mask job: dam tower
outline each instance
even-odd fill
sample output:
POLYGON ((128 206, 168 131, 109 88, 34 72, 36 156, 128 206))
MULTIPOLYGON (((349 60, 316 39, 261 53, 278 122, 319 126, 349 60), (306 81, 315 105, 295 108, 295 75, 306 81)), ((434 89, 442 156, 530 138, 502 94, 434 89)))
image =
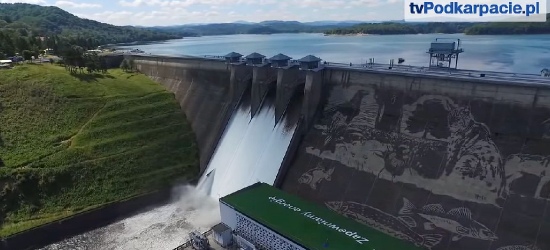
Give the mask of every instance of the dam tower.
POLYGON ((234 64, 232 63, 237 63, 241 62, 241 59, 243 55, 239 53, 235 52, 231 52, 224 56, 224 57, 227 63, 234 64))
POLYGON ((286 55, 280 53, 270 58, 269 59, 269 60, 272 64, 273 67, 281 68, 289 66, 289 62, 292 58, 286 55))
POLYGON ((452 64, 454 61, 454 69, 457 69, 458 59, 459 54, 464 52, 460 45, 460 38, 455 41, 449 42, 448 39, 437 38, 434 42, 432 42, 430 47, 427 53, 430 55, 429 66, 430 67, 448 68, 449 69, 453 68, 452 64))

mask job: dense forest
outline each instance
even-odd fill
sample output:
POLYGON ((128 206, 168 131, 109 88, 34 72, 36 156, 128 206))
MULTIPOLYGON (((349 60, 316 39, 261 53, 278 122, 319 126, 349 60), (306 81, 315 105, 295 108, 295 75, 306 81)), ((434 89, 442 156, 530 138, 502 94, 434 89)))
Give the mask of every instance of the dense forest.
POLYGON ((72 45, 77 45, 87 49, 94 48, 100 45, 139 41, 158 41, 172 39, 177 39, 182 37, 181 33, 170 32, 126 26, 124 27, 111 25, 77 17, 57 7, 49 7, 27 4, 10 4, 0 3, 0 57, 12 56, 16 53, 21 53, 25 50, 32 51, 35 55, 40 50, 47 48, 52 48, 56 52, 72 45))
POLYGON ((199 35, 203 36, 214 35, 253 34, 301 33, 324 33, 330 35, 371 34, 387 35, 396 34, 418 34, 441 33, 449 34, 458 33, 464 33, 470 35, 488 35, 511 34, 545 34, 550 33, 550 22, 542 23, 412 23, 394 22, 372 23, 339 23, 320 25, 314 25, 293 21, 267 21, 258 23, 230 23, 174 26, 168 27, 157 27, 153 29, 171 32, 183 33, 187 36, 199 35))
POLYGON ((530 23, 526 22, 520 23, 491 23, 477 24, 465 30, 465 33, 469 35, 502 35, 525 34, 550 34, 550 14, 547 14, 547 22, 530 23))
POLYGON ((295 21, 265 21, 258 23, 220 23, 214 24, 192 25, 173 26, 165 27, 157 27, 153 29, 171 32, 176 32, 179 34, 186 34, 190 36, 193 34, 201 36, 216 35, 250 34, 266 34, 289 33, 322 33, 328 30, 340 27, 350 27, 356 23, 337 22, 328 24, 307 23, 303 23, 295 21))
POLYGON ((515 23, 511 22, 505 23, 396 23, 392 22, 382 23, 372 23, 358 24, 351 27, 331 29, 323 33, 330 35, 367 34, 376 34, 380 35, 399 34, 416 34, 439 33, 464 33, 468 35, 494 35, 517 34, 550 34, 550 14, 547 14, 547 21, 536 23, 515 23))
POLYGON ((381 35, 404 34, 415 34, 438 33, 461 33, 472 24, 464 23, 420 23, 422 24, 414 23, 409 24, 403 23, 370 23, 368 24, 360 24, 347 28, 339 28, 326 31, 325 34, 334 35, 363 34, 376 34, 381 35))

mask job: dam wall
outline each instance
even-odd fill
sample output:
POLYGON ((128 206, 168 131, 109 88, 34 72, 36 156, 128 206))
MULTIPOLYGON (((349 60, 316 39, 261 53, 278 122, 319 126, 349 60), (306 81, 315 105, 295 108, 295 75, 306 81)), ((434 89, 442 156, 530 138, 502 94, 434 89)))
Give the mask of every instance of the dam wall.
POLYGON ((322 72, 323 87, 320 112, 300 143, 281 184, 283 190, 315 202, 391 235, 427 249, 444 250, 533 250, 550 249, 550 87, 542 85, 516 84, 513 79, 496 81, 398 73, 384 73, 365 70, 343 69, 326 67, 322 72))
POLYGON ((276 119, 282 117, 294 92, 303 92, 300 120, 275 182, 278 187, 336 211, 395 237, 403 239, 426 249, 443 250, 550 250, 550 85, 520 83, 515 78, 493 80, 474 77, 459 77, 390 71, 329 67, 305 71, 294 68, 280 69, 268 65, 252 66, 194 57, 174 58, 136 55, 135 62, 138 69, 173 92, 196 133, 201 155, 201 168, 205 168, 234 109, 244 93, 250 93, 253 107, 259 108, 268 90, 276 88, 276 119))
POLYGON ((270 89, 277 87, 277 70, 270 67, 270 65, 264 65, 253 68, 253 77, 251 89, 251 113, 254 117, 258 112, 260 108, 262 103, 270 89))
MULTIPOLYGON (((138 71, 145 74, 175 94, 175 97, 179 103, 187 119, 191 123, 200 152, 200 160, 201 170, 204 170, 231 115, 235 102, 234 98, 241 97, 237 94, 232 94, 237 88, 231 88, 230 81, 232 77, 231 67, 223 62, 198 58, 175 58, 155 56, 132 56, 138 71)), ((238 81, 242 73, 240 69, 236 69, 233 75, 234 81, 238 81)))
MULTIPOLYGON (((195 57, 172 57, 141 55, 126 56, 133 59, 138 71, 148 76, 174 93, 186 117, 192 125, 200 152, 200 158, 201 172, 205 170, 225 129, 231 116, 245 93, 251 94, 252 115, 256 114, 270 89, 276 89, 276 100, 275 105, 278 115, 272 118, 277 121, 282 117, 293 96, 296 91, 314 93, 313 97, 307 97, 308 103, 315 103, 319 98, 315 93, 319 92, 322 79, 318 77, 311 77, 308 90, 298 87, 306 85, 306 72, 293 67, 289 70, 274 68, 269 65, 259 65, 253 66, 240 63, 227 63, 223 60, 195 57), (313 80, 319 81, 318 86, 314 86, 313 80)), ((310 107, 299 109, 303 112, 309 112, 316 109, 310 107)), ((309 113, 306 117, 313 117, 309 113)))
MULTIPOLYGON (((277 74, 277 92, 275 110, 275 121, 278 122, 282 118, 285 111, 289 103, 297 88, 301 85, 305 85, 306 77, 306 71, 302 71, 297 67, 289 67, 287 68, 279 68, 277 74)), ((317 82, 320 84, 322 82, 317 82)))

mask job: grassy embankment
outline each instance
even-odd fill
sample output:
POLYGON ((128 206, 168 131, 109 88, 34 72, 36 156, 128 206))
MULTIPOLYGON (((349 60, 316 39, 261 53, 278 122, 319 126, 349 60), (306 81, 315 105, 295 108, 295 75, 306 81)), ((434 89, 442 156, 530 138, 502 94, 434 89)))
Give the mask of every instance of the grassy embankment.
POLYGON ((52 65, 23 65, 10 70, 0 70, 0 238, 8 235, 110 202, 157 189, 169 184, 177 178, 190 178, 198 174, 198 152, 193 134, 173 95, 143 75, 127 73, 118 70, 111 70, 106 74, 72 76, 61 67, 52 65))

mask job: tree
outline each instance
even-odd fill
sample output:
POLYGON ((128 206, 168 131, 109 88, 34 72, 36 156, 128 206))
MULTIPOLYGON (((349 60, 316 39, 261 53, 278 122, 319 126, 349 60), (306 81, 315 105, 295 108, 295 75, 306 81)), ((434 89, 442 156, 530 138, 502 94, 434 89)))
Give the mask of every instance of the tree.
POLYGON ((19 30, 18 28, 19 35, 25 37, 29 36, 29 35, 26 29, 24 29, 20 28, 19 30))
POLYGON ((107 69, 108 67, 107 62, 105 57, 100 57, 100 68, 102 73, 107 73, 107 69))
POLYGON ((76 45, 72 45, 64 50, 62 53, 63 57, 63 60, 66 67, 71 73, 76 73, 76 69, 79 68, 82 72, 82 68, 85 67, 85 62, 83 57, 84 51, 85 50, 81 47, 76 45))
POLYGON ((21 51, 21 54, 23 50, 29 50, 30 48, 29 44, 26 38, 24 37, 18 37, 16 41, 16 44, 18 51, 21 51))
POLYGON ((97 53, 93 52, 88 52, 84 54, 84 59, 85 63, 88 73, 100 72, 105 73, 107 69, 107 65, 105 61, 105 58, 98 55, 97 53))
POLYGON ((128 59, 124 59, 121 63, 120 68, 125 72, 127 72, 128 71, 130 66, 128 61, 126 60, 128 59))
POLYGON ((134 71, 135 67, 135 63, 134 59, 129 59, 128 62, 128 66, 130 71, 134 71))
POLYGON ((12 20, 9 16, 5 15, 7 16, 2 16, 2 18, 1 19, 8 23, 11 23, 12 21, 12 20))
POLYGON ((32 59, 33 53, 31 51, 27 50, 23 50, 22 53, 24 60, 26 60, 27 61, 32 59))

